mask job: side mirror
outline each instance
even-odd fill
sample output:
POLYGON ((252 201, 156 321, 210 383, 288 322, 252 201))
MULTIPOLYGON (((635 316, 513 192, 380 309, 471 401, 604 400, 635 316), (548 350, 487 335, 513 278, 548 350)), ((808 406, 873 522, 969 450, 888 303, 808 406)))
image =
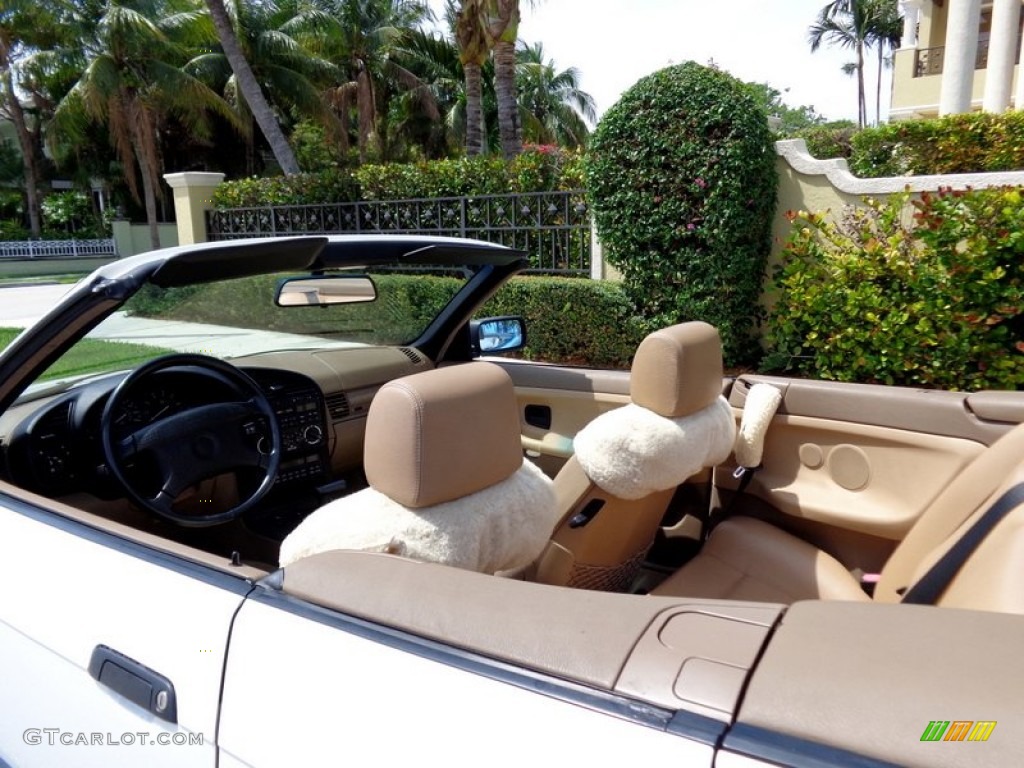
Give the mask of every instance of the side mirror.
POLYGON ((362 275, 334 275, 332 276, 313 276, 286 278, 279 282, 275 294, 275 305, 283 307, 308 306, 326 306, 331 305, 373 302, 377 297, 375 285, 369 277, 362 275))
POLYGON ((518 316, 504 316, 493 318, 487 318, 477 321, 471 321, 470 326, 471 341, 474 356, 519 350, 525 346, 526 340, 526 331, 524 319, 518 316))

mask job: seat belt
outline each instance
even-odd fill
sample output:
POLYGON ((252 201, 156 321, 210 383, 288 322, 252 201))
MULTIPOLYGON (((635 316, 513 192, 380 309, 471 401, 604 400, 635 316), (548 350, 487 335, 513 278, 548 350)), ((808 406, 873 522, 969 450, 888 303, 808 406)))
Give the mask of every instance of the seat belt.
POLYGON ((743 413, 734 448, 734 453, 738 466, 732 476, 740 481, 728 503, 718 514, 711 517, 705 536, 712 528, 730 515, 738 501, 746 491, 757 471, 761 469, 766 435, 772 420, 782 400, 782 392, 776 387, 763 382, 754 384, 747 393, 743 413))
POLYGON ((1024 483, 1019 483, 1006 491, 995 503, 991 505, 964 535, 930 568, 928 572, 904 593, 901 603, 934 605, 948 587, 960 569, 989 533, 1013 510, 1024 502, 1024 483))

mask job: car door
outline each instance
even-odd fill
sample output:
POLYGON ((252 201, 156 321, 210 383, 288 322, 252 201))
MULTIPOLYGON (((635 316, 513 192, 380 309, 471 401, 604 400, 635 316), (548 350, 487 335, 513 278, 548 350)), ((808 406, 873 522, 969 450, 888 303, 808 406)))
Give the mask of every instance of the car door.
POLYGON ((572 441, 578 431, 600 414, 629 403, 629 371, 612 371, 553 365, 515 360, 488 358, 504 368, 513 380, 520 412, 523 446, 527 456, 553 477, 573 452, 572 441))
POLYGON ((176 552, 154 536, 152 546, 140 540, 145 535, 22 491, 0 483, 0 558, 7 576, 0 597, 0 763, 16 766, 106 766, 110 765, 215 766, 215 736, 222 667, 231 618, 249 589, 244 568, 236 575, 186 558, 187 547, 176 552))
MULTIPOLYGON (((698 715, 676 719, 674 709, 641 700, 653 688, 644 681, 653 676, 670 692, 682 661, 657 641, 640 642, 667 613, 681 609, 672 601, 548 587, 374 553, 329 552, 301 560, 272 575, 247 598, 234 623, 226 668, 219 741, 221 767, 300 765, 309 767, 347 764, 481 766, 564 765, 629 765, 640 755, 652 765, 711 766, 715 735, 724 725, 698 715), (620 694, 616 686, 626 667, 635 686, 620 694), (637 643, 649 651, 634 659, 637 643)), ((776 615, 768 609, 749 647, 749 665, 776 615)))
POLYGON ((728 397, 739 418, 751 386, 761 381, 781 389, 783 400, 767 431, 762 466, 740 498, 729 504, 738 483, 730 463, 715 470, 715 483, 730 512, 758 516, 804 538, 833 555, 849 568, 878 574, 890 554, 932 500, 938 496, 953 477, 990 444, 1024 418, 1024 393, 1002 392, 963 393, 744 375, 732 387, 728 397))

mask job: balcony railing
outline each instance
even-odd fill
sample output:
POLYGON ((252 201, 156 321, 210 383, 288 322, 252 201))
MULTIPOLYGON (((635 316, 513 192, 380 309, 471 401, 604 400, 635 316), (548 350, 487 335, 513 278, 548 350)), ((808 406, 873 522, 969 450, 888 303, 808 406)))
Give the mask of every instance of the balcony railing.
POLYGON ((210 240, 305 234, 361 233, 440 235, 480 239, 524 250, 530 255, 530 271, 589 276, 591 253, 590 219, 584 193, 577 191, 528 193, 450 198, 413 199, 313 205, 252 207, 207 211, 207 223, 210 240))
MULTIPOLYGON (((919 49, 915 51, 915 62, 914 77, 919 77, 939 75, 943 73, 945 47, 936 47, 935 48, 919 49)), ((986 69, 988 63, 989 39, 983 39, 978 41, 978 47, 975 62, 975 69, 986 69)), ((1016 63, 1019 63, 1019 49, 1018 47, 1016 63)))

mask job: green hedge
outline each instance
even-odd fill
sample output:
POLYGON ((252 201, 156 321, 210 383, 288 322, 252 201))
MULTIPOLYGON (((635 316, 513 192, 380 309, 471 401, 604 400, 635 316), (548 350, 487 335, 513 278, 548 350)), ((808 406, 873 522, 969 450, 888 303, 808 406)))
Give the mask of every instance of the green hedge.
POLYGON ((899 121, 857 131, 841 128, 815 127, 794 134, 794 138, 805 138, 810 154, 820 159, 847 158, 853 173, 862 178, 1020 170, 1024 168, 1024 111, 1010 111, 1001 114, 971 113, 951 115, 936 119, 899 121))
POLYGON ((546 146, 530 148, 510 162, 494 157, 465 158, 406 164, 364 165, 352 170, 338 168, 311 174, 244 179, 222 183, 214 193, 214 206, 221 208, 316 204, 373 200, 442 197, 578 189, 583 185, 582 162, 580 153, 546 146))
POLYGON ((914 217, 907 216, 908 194, 893 195, 885 202, 867 201, 866 206, 850 209, 838 225, 822 214, 798 213, 776 276, 777 301, 769 319, 767 339, 771 351, 762 367, 780 369, 825 379, 971 390, 990 388, 1011 389, 1024 385, 1024 342, 1019 314, 1024 307, 1024 200, 1018 187, 925 194, 913 204, 914 217))
POLYGON ((753 332, 761 315, 759 301, 775 205, 777 180, 773 143, 765 112, 751 96, 748 86, 720 71, 690 62, 654 73, 632 86, 604 116, 591 138, 587 160, 587 189, 607 260, 622 272, 626 291, 653 328, 688 320, 706 320, 721 332, 727 362, 737 364, 753 357, 757 350, 753 332))
POLYGON ((330 170, 316 173, 261 178, 255 177, 226 182, 217 187, 213 195, 214 208, 260 207, 278 205, 298 205, 359 201, 361 191, 357 180, 347 171, 330 170))
POLYGON ((621 287, 615 283, 582 279, 539 277, 519 277, 510 281, 478 312, 478 316, 523 315, 527 324, 527 347, 524 351, 523 357, 547 362, 605 368, 628 368, 636 348, 644 335, 644 323, 633 314, 632 304, 621 287))

